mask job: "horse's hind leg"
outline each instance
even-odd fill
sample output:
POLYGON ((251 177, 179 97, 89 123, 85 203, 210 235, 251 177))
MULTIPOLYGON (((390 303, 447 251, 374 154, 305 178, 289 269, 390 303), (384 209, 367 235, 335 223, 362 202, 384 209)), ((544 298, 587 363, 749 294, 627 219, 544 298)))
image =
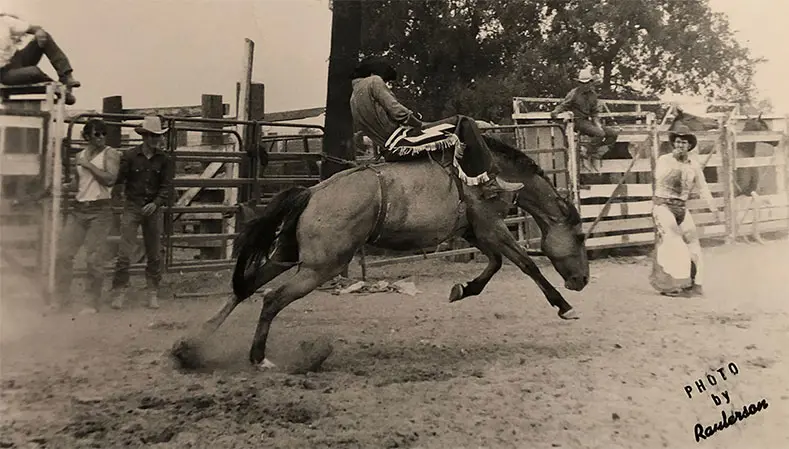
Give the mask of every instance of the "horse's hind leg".
MULTIPOLYGON (((254 276, 253 286, 249 291, 254 292, 264 285, 291 268, 293 264, 282 261, 276 252, 267 260, 261 268, 255 272, 246 276, 248 279, 254 276)), ((201 337, 208 337, 216 331, 239 304, 254 294, 253 292, 243 298, 232 293, 229 295, 225 304, 217 313, 204 323, 201 330, 201 337)))
POLYGON ((452 287, 449 302, 455 302, 470 296, 474 296, 480 294, 493 276, 499 271, 502 265, 502 255, 496 252, 487 246, 481 245, 474 239, 466 238, 467 241, 481 250, 484 255, 488 258, 488 264, 480 275, 469 282, 461 284, 456 284, 452 287))
POLYGON ((344 269, 345 263, 340 263, 329 266, 323 266, 316 269, 302 266, 298 272, 282 286, 264 295, 264 303, 260 315, 249 357, 251 363, 258 365, 260 369, 274 367, 272 363, 265 358, 266 348, 266 343, 271 324, 277 314, 294 301, 305 296, 322 284, 339 274, 344 269))
MULTIPOLYGON (((203 359, 201 352, 203 342, 216 331, 239 304, 254 293, 239 298, 232 292, 221 309, 201 326, 199 332, 191 337, 177 341, 171 351, 172 356, 185 368, 194 368, 202 365, 203 359)), ((254 292, 259 288, 289 269, 291 264, 283 263, 275 252, 269 260, 257 271, 246 275, 248 279, 254 276, 254 287, 248 291, 254 292)))

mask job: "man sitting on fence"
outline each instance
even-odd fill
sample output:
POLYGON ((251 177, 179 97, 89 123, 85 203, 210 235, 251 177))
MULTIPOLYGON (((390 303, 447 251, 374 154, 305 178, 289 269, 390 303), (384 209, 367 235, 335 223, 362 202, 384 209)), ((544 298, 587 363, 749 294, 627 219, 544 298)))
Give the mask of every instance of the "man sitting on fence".
POLYGON ((138 228, 142 227, 142 231, 147 263, 146 272, 146 283, 148 292, 148 308, 159 308, 162 252, 161 237, 163 226, 161 208, 166 205, 174 172, 174 166, 170 157, 164 152, 165 144, 165 134, 169 129, 163 129, 160 117, 152 116, 144 119, 143 124, 134 130, 143 137, 143 143, 136 147, 126 150, 121 159, 117 183, 124 187, 124 208, 121 220, 121 238, 112 287, 116 294, 111 307, 118 309, 123 306, 129 281, 129 271, 130 259, 134 251, 138 228))
POLYGON ((119 170, 120 151, 105 144, 106 128, 105 123, 99 119, 90 119, 83 128, 82 135, 87 142, 87 147, 75 156, 76 170, 70 182, 64 187, 64 191, 76 191, 75 200, 69 212, 65 226, 59 238, 56 275, 57 293, 62 295, 61 306, 69 306, 73 298, 70 293, 74 259, 80 248, 84 246, 87 271, 85 291, 88 296, 88 304, 80 313, 95 313, 100 308, 104 278, 104 266, 107 260, 107 240, 110 232, 112 216, 111 203, 111 190, 119 170))
POLYGON ((0 83, 11 85, 29 84, 41 82, 52 81, 49 77, 37 67, 43 55, 46 55, 59 77, 60 82, 67 87, 66 104, 73 105, 76 100, 70 89, 80 87, 81 83, 72 76, 73 71, 69 59, 56 43, 51 35, 39 26, 33 25, 13 15, 0 11, 0 83))
POLYGON ((562 112, 569 111, 573 112, 575 132, 592 137, 584 158, 584 153, 579 156, 589 161, 601 159, 603 154, 598 152, 602 146, 612 146, 617 140, 618 132, 613 128, 603 126, 600 120, 598 98, 595 88, 595 78, 590 69, 583 69, 578 78, 579 85, 571 90, 564 99, 551 113, 551 117, 555 119, 562 112))

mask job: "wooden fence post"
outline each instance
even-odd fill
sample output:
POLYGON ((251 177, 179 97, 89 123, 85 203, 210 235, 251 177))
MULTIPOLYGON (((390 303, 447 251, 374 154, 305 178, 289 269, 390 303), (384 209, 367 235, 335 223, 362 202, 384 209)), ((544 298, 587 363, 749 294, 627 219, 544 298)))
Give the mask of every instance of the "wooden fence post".
MULTIPOLYGON (((203 94, 201 98, 201 114, 202 118, 210 118, 215 119, 223 117, 224 113, 222 99, 222 95, 203 94)), ((207 131, 202 133, 201 143, 205 145, 222 145, 224 142, 224 134, 217 132, 209 132, 207 131)), ((223 226, 222 219, 218 220, 206 220, 201 222, 201 233, 221 233, 223 226)), ((200 248, 202 259, 221 259, 224 252, 224 246, 200 248)), ((222 129, 221 124, 203 123, 199 127, 222 129)), ((211 198, 211 203, 219 202, 224 200, 225 194, 222 199, 216 198, 211 198)), ((209 164, 204 162, 202 169, 205 170, 209 164)), ((205 189, 201 193, 206 194, 205 189)))
MULTIPOLYGON (((736 208, 734 206, 734 189, 733 184, 735 176, 736 164, 735 157, 737 136, 736 129, 725 126, 722 131, 724 136, 724 144, 721 150, 721 167, 723 186, 723 199, 724 219, 725 233, 727 242, 732 242, 736 241, 738 231, 737 228, 736 208)), ((731 126, 731 121, 728 125, 731 126)))
MULTIPOLYGON (((109 97, 104 97, 103 102, 102 113, 107 114, 123 114, 123 107, 122 96, 111 96, 109 97)), ((121 147, 122 133, 121 127, 116 125, 107 126, 107 132, 106 141, 107 145, 117 148, 121 147)), ((110 121, 123 121, 114 119, 110 121)))
MULTIPOLYGON (((249 111, 251 82, 254 58, 254 43, 251 39, 245 38, 242 80, 240 80, 238 93, 237 120, 242 121, 248 121, 250 116, 249 111)), ((226 206, 235 205, 239 200, 239 196, 243 197, 247 191, 247 186, 239 186, 226 188, 224 202, 226 206)), ((254 135, 254 126, 240 125, 235 128, 243 138, 239 151, 253 148, 254 142, 250 142, 250 135, 254 135)), ((232 234, 236 232, 237 227, 241 224, 238 215, 225 220, 223 224, 223 233, 232 234)), ((238 179, 241 172, 241 164, 229 163, 225 165, 225 174, 227 179, 238 179)), ((231 259, 233 247, 232 240, 226 240, 224 259, 231 259)))
MULTIPOLYGON (((123 114, 123 105, 122 96, 114 96, 104 97, 102 104, 102 113, 107 114, 123 114)), ((108 125, 106 131, 107 131, 106 140, 107 145, 120 149, 122 144, 122 130, 121 126, 115 125, 108 125)), ((113 207, 122 207, 123 203, 122 192, 123 188, 116 184, 111 190, 112 203, 113 207)), ((122 213, 113 211, 110 233, 111 236, 120 236, 120 225, 122 213)), ((114 242, 109 244, 109 254, 116 255, 119 247, 119 243, 114 242)), ((107 121, 121 122, 123 120, 116 120, 115 119, 107 121)), ((139 254, 139 251, 135 251, 134 254, 139 254)), ((132 263, 138 262, 135 259, 132 263)))

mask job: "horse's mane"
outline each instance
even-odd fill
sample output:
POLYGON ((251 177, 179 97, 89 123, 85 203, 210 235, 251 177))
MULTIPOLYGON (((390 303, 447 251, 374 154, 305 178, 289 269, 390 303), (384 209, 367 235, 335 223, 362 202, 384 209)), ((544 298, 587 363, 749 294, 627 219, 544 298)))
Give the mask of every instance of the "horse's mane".
POLYGON ((521 169, 528 174, 534 174, 545 177, 543 169, 531 158, 518 149, 511 146, 496 137, 488 135, 483 135, 483 137, 490 150, 503 156, 510 162, 517 167, 521 169))
POLYGON ((550 187, 554 190, 558 199, 565 204, 568 211, 567 221, 571 225, 576 225, 581 223, 582 219, 578 210, 574 205, 556 191, 555 187, 552 182, 548 179, 543 170, 533 159, 516 148, 509 145, 496 137, 488 135, 482 135, 485 141, 491 151, 502 156, 524 173, 536 175, 545 179, 550 187))

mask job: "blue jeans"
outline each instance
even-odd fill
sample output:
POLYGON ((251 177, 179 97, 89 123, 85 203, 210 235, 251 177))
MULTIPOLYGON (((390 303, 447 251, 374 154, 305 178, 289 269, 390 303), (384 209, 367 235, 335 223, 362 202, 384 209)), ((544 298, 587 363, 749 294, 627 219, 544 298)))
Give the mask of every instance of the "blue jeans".
POLYGON ((612 147, 617 140, 618 132, 613 128, 602 126, 597 126, 593 121, 582 119, 576 119, 574 125, 577 132, 588 136, 592 138, 590 144, 589 153, 593 156, 600 157, 603 155, 597 153, 597 151, 600 147, 605 146, 612 147))
POLYGON ((163 229, 163 215, 159 209, 151 215, 145 217, 142 213, 142 206, 126 203, 121 217, 120 234, 121 238, 112 286, 113 290, 126 288, 129 284, 129 273, 130 259, 134 252, 138 229, 142 226, 142 231, 147 263, 145 275, 147 288, 158 291, 162 275, 162 254, 161 236, 163 229))
POLYGON ((63 303, 71 303, 70 287, 72 283, 73 261, 80 248, 85 246, 87 273, 86 292, 93 305, 97 306, 102 294, 104 275, 104 266, 107 260, 108 252, 107 240, 110 233, 112 216, 110 199, 90 202, 76 202, 68 216, 60 238, 56 260, 56 279, 57 291, 64 295, 63 303))

